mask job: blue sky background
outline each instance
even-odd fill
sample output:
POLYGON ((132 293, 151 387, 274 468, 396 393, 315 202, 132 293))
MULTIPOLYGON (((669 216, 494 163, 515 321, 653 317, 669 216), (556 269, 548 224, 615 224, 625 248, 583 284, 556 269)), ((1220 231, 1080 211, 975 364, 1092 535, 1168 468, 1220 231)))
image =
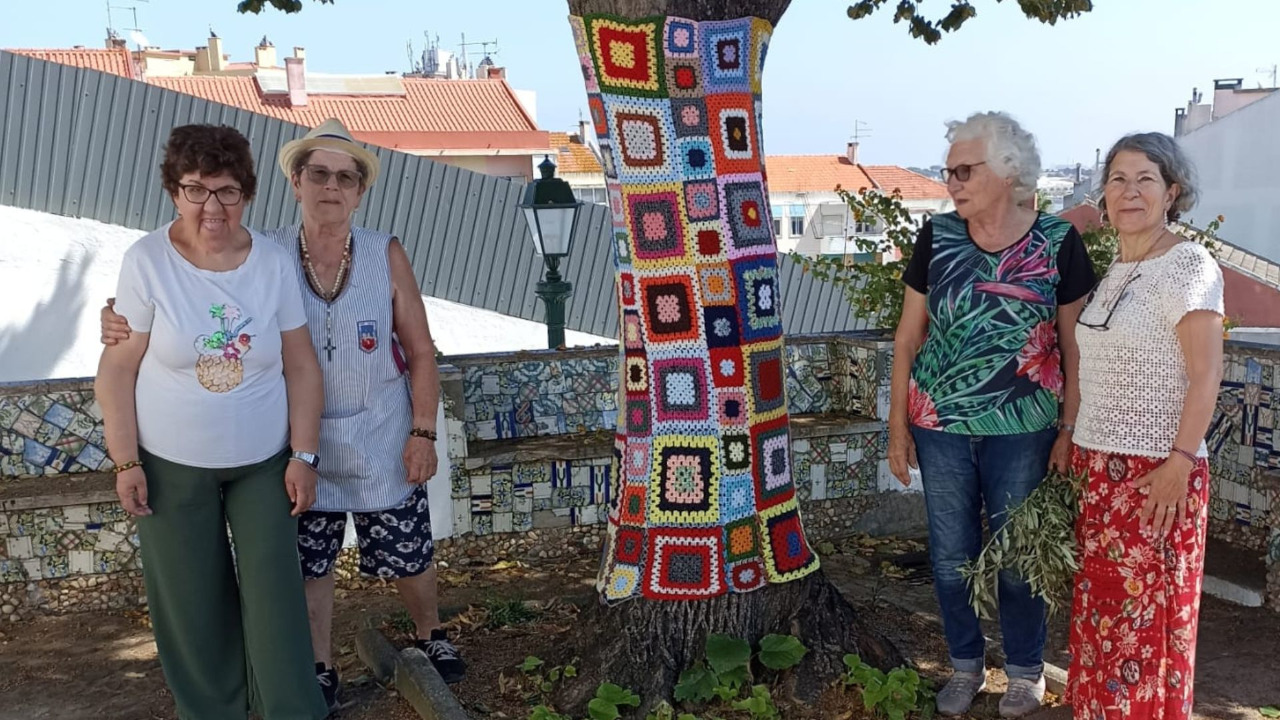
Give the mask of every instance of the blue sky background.
MULTIPOLYGON (((765 72, 764 99, 767 153, 841 153, 857 119, 871 127, 860 155, 868 163, 929 166, 938 163, 945 148, 944 123, 978 110, 1001 109, 1011 112, 1037 135, 1046 164, 1093 163, 1094 153, 1128 131, 1172 131, 1173 109, 1186 103, 1194 86, 1210 96, 1213 79, 1243 77, 1248 88, 1272 82, 1257 70, 1280 62, 1280 0, 1096 0, 1093 13, 1051 28, 1023 18, 1014 1, 975 0, 980 13, 960 31, 932 47, 908 36, 904 26, 891 24, 891 10, 856 22, 847 19, 845 0, 795 0, 776 31, 765 72)), ((456 50, 463 32, 471 40, 497 40, 511 84, 538 92, 538 122, 543 129, 570 130, 586 107, 563 0, 338 0, 333 6, 307 1, 303 13, 289 17, 271 9, 258 16, 236 14, 234 0, 1 0, 0 47, 102 47, 109 3, 116 28, 132 27, 135 6, 138 24, 150 44, 168 48, 202 46, 212 24, 235 62, 252 60, 252 48, 265 33, 284 56, 295 44, 307 48, 308 68, 322 73, 407 71, 406 40, 421 51, 424 31, 440 37, 442 48, 456 50)), ((930 12, 945 12, 950 2, 930 0, 922 4, 930 12)))

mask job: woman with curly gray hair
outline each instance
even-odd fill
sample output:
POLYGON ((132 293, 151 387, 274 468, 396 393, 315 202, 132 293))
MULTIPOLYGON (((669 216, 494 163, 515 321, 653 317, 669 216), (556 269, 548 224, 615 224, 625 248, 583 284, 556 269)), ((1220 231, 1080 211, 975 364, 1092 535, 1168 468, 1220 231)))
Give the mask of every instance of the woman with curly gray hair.
MULTIPOLYGON (((904 276, 904 305, 895 340, 889 424, 889 456, 891 472, 906 486, 917 466, 922 477, 929 525, 931 562, 954 674, 937 698, 939 711, 949 715, 963 715, 985 686, 984 637, 959 568, 981 552, 983 508, 993 532, 1002 525, 1006 509, 1022 502, 1046 475, 1049 466, 1066 469, 1078 400, 1074 332, 1080 306, 1095 280, 1081 237, 1066 220, 1034 211, 1034 192, 1041 165, 1033 136, 1005 113, 979 113, 949 128, 950 146, 943 175, 957 210, 934 217, 922 227, 904 276)), ((1044 691, 1042 655, 1046 631, 1045 605, 1015 573, 1000 573, 999 606, 1009 688, 999 705, 1003 717, 1020 717, 1040 707, 1044 691)))
POLYGON ((1082 569, 1077 575, 1070 634, 1071 662, 1068 695, 1077 718, 1104 720, 1123 718, 1179 720, 1191 717, 1194 658, 1208 514, 1209 475, 1204 438, 1216 404, 1222 369, 1223 276, 1216 262, 1204 247, 1170 231, 1168 225, 1193 206, 1197 197, 1193 168, 1173 138, 1155 132, 1125 136, 1108 153, 1103 174, 1103 213, 1119 239, 1119 254, 1079 315, 1081 402, 1071 466, 1088 478, 1076 529, 1082 569))

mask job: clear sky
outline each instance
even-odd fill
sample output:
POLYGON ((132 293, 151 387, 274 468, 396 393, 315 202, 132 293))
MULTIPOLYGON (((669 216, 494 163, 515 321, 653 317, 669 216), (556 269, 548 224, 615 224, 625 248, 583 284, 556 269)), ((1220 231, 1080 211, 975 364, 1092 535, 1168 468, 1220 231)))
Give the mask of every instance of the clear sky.
MULTIPOLYGON (((1280 62, 1280 0, 1095 0, 1094 12, 1051 28, 1023 18, 1014 1, 974 0, 980 13, 960 31, 930 48, 890 21, 892 9, 856 22, 847 19, 845 0, 795 0, 776 31, 764 75, 765 151, 772 154, 841 153, 858 119, 871 128, 862 142, 861 159, 867 163, 929 166, 938 163, 945 149, 944 122, 981 110, 1000 109, 1011 112, 1038 136, 1045 164, 1093 163, 1095 148, 1103 148, 1127 131, 1148 130, 1172 131, 1173 108, 1185 105, 1196 86, 1210 96, 1214 78, 1243 78, 1248 88, 1272 82, 1258 70, 1280 62)), ((235 61, 252 60, 252 48, 265 33, 283 55, 296 44, 307 48, 308 68, 323 73, 407 71, 406 41, 421 51, 424 31, 439 36, 442 48, 456 50, 463 32, 469 41, 498 40, 497 63, 506 66, 512 86, 538 92, 538 124, 544 129, 571 130, 586 105, 563 0, 343 0, 329 6, 306 0, 303 13, 289 17, 271 9, 258 16, 236 14, 234 0, 1 0, 0 47, 102 47, 109 3, 116 28, 133 27, 133 14, 149 43, 167 48, 202 46, 212 25, 235 61)), ((933 0, 922 5, 931 11, 945 11, 949 3, 933 0)))

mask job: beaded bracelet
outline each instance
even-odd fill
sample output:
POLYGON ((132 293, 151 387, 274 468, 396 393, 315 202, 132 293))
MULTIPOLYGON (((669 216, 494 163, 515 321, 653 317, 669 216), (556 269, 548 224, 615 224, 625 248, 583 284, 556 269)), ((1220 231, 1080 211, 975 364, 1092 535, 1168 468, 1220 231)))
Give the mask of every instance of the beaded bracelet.
POLYGON ((428 439, 432 441, 437 441, 438 437, 437 432, 433 430, 424 428, 412 428, 409 434, 413 437, 419 437, 428 439))
POLYGON ((144 463, 140 460, 133 460, 113 467, 111 473, 117 474, 136 467, 141 467, 144 463))
POLYGON ((1180 455, 1189 461, 1193 467, 1198 463, 1198 458, 1194 455, 1180 448, 1176 446, 1172 446, 1171 452, 1180 455))

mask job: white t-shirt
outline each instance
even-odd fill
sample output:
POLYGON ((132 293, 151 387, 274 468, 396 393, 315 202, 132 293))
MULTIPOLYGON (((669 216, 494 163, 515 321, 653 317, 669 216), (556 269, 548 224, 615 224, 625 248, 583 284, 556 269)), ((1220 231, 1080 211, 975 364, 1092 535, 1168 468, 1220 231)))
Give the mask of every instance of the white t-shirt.
POLYGON ((288 443, 288 403, 283 371, 281 332, 306 325, 296 273, 285 251, 265 237, 251 231, 252 243, 247 259, 236 269, 218 273, 195 267, 176 250, 169 237, 170 223, 140 239, 124 253, 115 306, 134 331, 150 333, 149 344, 140 364, 136 385, 136 406, 139 444, 150 453, 180 464, 209 468, 237 467, 266 460, 288 443))
MULTIPOLYGON (((1114 305, 1107 331, 1077 325, 1081 403, 1073 441, 1082 447, 1114 453, 1162 458, 1170 454, 1181 419, 1188 383, 1185 358, 1175 330, 1184 315, 1201 309, 1223 314, 1223 280, 1221 270, 1206 248, 1188 240, 1173 247, 1161 256, 1136 263, 1115 263, 1101 282, 1081 316, 1082 324, 1102 325, 1114 305)), ((1183 448, 1204 457, 1208 453, 1203 440, 1197 448, 1183 448)))

